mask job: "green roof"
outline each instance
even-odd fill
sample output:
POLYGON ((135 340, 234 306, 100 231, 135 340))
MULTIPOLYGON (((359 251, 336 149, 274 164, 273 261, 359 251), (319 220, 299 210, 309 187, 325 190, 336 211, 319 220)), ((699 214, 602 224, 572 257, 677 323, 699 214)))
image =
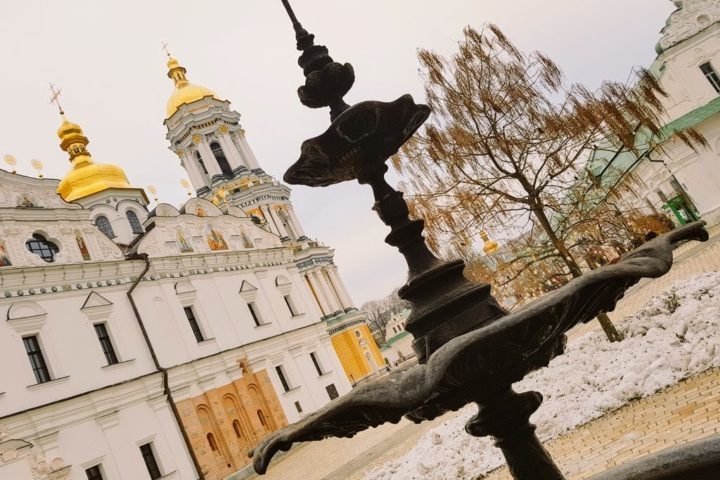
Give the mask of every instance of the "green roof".
POLYGON ((720 97, 718 97, 702 106, 682 116, 671 122, 661 129, 660 140, 662 141, 666 140, 676 133, 692 128, 718 113, 720 113, 720 97))

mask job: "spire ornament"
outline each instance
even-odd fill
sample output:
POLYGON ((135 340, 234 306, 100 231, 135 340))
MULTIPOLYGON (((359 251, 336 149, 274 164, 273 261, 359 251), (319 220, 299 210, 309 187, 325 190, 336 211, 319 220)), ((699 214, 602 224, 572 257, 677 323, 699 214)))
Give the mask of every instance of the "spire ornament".
POLYGON ((64 116, 64 111, 60 103, 59 98, 62 90, 57 88, 53 83, 49 83, 50 87, 51 95, 50 103, 56 105, 61 116, 64 116))

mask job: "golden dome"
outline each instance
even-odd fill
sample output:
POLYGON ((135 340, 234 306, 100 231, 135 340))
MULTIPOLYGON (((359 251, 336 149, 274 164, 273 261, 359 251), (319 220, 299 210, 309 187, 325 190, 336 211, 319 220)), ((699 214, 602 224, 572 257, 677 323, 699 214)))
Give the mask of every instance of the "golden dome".
POLYGON ((65 119, 57 132, 62 150, 68 152, 72 166, 71 170, 61 181, 58 186, 57 191, 65 201, 70 202, 112 188, 123 188, 128 189, 132 188, 122 168, 115 165, 94 163, 86 147, 89 141, 79 125, 65 119))
POLYGON ((176 88, 171 95, 167 103, 167 113, 166 118, 171 117, 178 109, 181 105, 191 103, 209 96, 218 99, 214 92, 207 88, 202 86, 193 84, 188 81, 185 75, 186 71, 175 58, 170 57, 167 64, 169 70, 167 76, 173 80, 176 88))
POLYGON ((491 239, 486 231, 480 231, 480 235, 484 242, 483 250, 486 255, 490 255, 499 249, 499 244, 495 240, 491 239))

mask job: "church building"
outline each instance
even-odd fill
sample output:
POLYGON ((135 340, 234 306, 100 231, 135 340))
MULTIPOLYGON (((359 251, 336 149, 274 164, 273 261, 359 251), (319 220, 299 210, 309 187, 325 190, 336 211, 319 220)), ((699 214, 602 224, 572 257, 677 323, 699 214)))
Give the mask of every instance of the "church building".
POLYGON ((5 367, 0 386, 0 478, 18 480, 222 479, 250 464, 246 454, 261 438, 350 391, 353 384, 378 374, 385 362, 361 314, 353 304, 333 261, 333 249, 307 237, 290 201, 290 190, 262 170, 246 139, 238 113, 209 89, 190 83, 177 60, 169 58, 168 75, 175 84, 166 111, 167 141, 187 172, 196 195, 179 208, 162 202, 149 212, 146 192, 131 185, 121 166, 95 162, 88 149, 89 140, 79 125, 64 118, 58 132, 61 149, 69 155, 70 169, 62 180, 33 178, 0 170, 0 339, 0 359, 5 367))

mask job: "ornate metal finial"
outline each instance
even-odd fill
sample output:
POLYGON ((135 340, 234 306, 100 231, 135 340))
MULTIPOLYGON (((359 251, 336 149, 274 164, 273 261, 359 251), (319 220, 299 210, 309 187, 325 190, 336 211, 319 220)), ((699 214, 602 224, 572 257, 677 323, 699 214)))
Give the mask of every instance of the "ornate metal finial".
POLYGON ((30 163, 31 163, 32 168, 38 172, 38 178, 43 178, 44 176, 42 172, 42 170, 44 167, 43 163, 40 160, 36 159, 32 159, 30 163))
POLYGON ((298 64, 302 67, 306 80, 305 85, 298 88, 298 95, 302 104, 310 108, 321 108, 329 105, 332 121, 350 107, 344 102, 343 97, 353 85, 355 78, 353 68, 349 63, 341 64, 334 61, 325 46, 314 44, 314 36, 302 27, 291 7, 288 0, 281 0, 293 24, 296 36, 297 48, 302 53, 298 60, 298 64))
POLYGON ((166 54, 169 57, 167 58, 171 58, 172 56, 168 48, 168 43, 166 42, 162 42, 162 49, 166 54))
POLYGON ((61 115, 64 115, 64 111, 60 103, 59 97, 61 93, 61 89, 59 89, 52 83, 50 83, 50 87, 51 95, 50 103, 56 105, 61 115))

